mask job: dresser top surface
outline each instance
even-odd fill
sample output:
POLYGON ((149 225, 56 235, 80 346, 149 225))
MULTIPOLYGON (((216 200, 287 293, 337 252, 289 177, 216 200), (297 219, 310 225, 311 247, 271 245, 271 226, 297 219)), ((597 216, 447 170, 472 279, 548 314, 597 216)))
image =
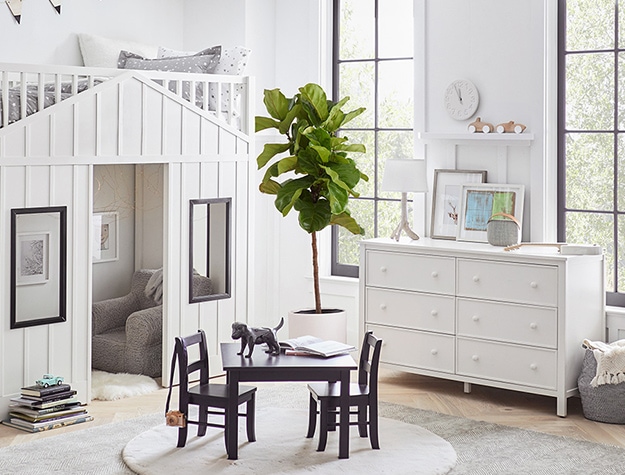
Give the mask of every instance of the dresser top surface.
POLYGON ((375 238, 361 241, 361 245, 374 249, 393 251, 424 252, 433 254, 488 258, 500 260, 540 260, 564 261, 581 257, 601 260, 603 255, 588 255, 584 256, 560 254, 558 247, 547 245, 538 245, 534 243, 530 246, 524 246, 518 249, 507 251, 502 247, 493 246, 487 243, 483 243, 423 238, 415 241, 403 236, 398 242, 389 238, 375 238))

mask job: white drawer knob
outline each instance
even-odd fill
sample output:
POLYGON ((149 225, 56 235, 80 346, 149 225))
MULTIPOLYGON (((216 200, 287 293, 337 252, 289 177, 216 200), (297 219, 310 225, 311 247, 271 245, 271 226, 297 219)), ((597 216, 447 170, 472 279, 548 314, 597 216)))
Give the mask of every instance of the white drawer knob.
POLYGON ((533 330, 537 329, 538 325, 535 323, 531 323, 530 326, 531 329, 533 330))
POLYGON ((439 275, 437 271, 433 271, 431 274, 432 279, 433 278, 437 278, 439 275))
POLYGON ((537 370, 537 365, 533 363, 531 364, 530 365, 530 369, 534 371, 537 370))
POLYGON ((431 311, 431 315, 434 317, 437 317, 439 313, 438 310, 434 309, 431 311))
POLYGON ((478 275, 474 275, 472 280, 477 283, 477 281, 478 283, 480 279, 478 275))
POLYGON ((472 318, 472 319, 474 322, 478 322, 479 320, 479 316, 475 315, 472 318))
POLYGON ((479 355, 473 355, 472 358, 473 361, 478 361, 479 359, 479 355))
POLYGON ((536 289, 538 286, 537 282, 532 281, 530 284, 531 288, 536 289))
POLYGON ((385 303, 381 303, 383 304, 380 304, 380 308, 381 310, 385 310, 387 309, 387 305, 385 303))
POLYGON ((436 349, 432 349, 431 352, 432 355, 436 355, 438 354, 438 350, 436 349))
POLYGON ((381 266, 380 269, 380 271, 384 273, 387 272, 387 268, 385 266, 381 266))

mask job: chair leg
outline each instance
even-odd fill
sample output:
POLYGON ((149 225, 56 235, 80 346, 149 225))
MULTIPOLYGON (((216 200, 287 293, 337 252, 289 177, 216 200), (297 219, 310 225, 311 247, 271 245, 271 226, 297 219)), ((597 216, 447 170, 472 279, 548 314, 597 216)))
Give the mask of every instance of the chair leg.
MULTIPOLYGON (((188 423, 183 427, 179 427, 178 434, 178 438, 177 447, 184 447, 186 443, 187 437, 188 427, 188 423)), ((188 415, 188 405, 184 401, 180 401, 179 406, 179 411, 183 413, 185 416, 188 415)))
POLYGON ((251 399, 247 402, 246 415, 246 419, 247 437, 249 442, 256 442, 255 429, 255 394, 252 394, 251 399))
POLYGON ((199 422, 197 432, 198 437, 205 436, 207 429, 206 423, 208 422, 208 406, 199 405, 198 408, 199 412, 198 421, 199 422))
POLYGON ((370 436, 370 440, 372 449, 380 449, 379 442, 378 419, 378 413, 377 400, 374 404, 369 404, 369 416, 370 436))
POLYGON ((329 405, 327 401, 322 399, 320 403, 319 439, 317 451, 324 451, 326 447, 327 443, 328 427, 328 417, 329 405))
POLYGON ((315 399, 311 393, 309 400, 309 414, 308 429, 307 433, 306 438, 312 438, 314 435, 316 427, 317 411, 317 403, 315 399))
POLYGON ((367 405, 358 405, 358 429, 360 437, 367 437, 367 405))

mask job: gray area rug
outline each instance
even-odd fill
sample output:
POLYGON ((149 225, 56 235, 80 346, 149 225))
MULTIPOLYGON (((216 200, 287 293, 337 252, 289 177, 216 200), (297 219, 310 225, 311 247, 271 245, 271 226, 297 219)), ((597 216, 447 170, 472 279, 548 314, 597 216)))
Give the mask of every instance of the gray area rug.
MULTIPOLYGON (((454 475, 463 474, 478 475, 503 474, 526 475, 588 475, 592 474, 621 475, 625 473, 625 450, 615 447, 477 421, 386 403, 380 403, 380 416, 418 425, 438 435, 451 443, 457 454, 457 464, 449 473, 454 475)), ((118 423, 109 424, 0 449, 0 474, 40 474, 56 472, 94 474, 132 474, 122 461, 122 451, 128 442, 138 435, 162 423, 165 414, 156 414, 118 423)), ((280 384, 275 386, 259 388, 258 409, 275 406, 304 409, 308 403, 306 385, 280 384)), ((380 438, 380 455, 384 453, 384 439, 380 438)), ((389 460, 389 472, 397 474, 389 460)))

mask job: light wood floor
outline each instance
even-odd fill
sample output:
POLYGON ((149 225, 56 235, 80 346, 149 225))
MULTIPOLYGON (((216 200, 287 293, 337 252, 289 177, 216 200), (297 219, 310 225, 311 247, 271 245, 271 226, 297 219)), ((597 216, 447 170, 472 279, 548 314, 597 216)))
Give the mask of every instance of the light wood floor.
MULTIPOLYGON (((569 398, 567 418, 556 417, 556 398, 534 395, 473 385, 471 394, 464 394, 462 383, 449 381, 382 369, 379 387, 381 400, 417 408, 527 429, 551 434, 568 436, 618 446, 625 448, 625 425, 616 425, 594 422, 583 418, 580 398, 569 398)), ((0 425, 0 447, 27 442, 38 438, 47 437, 153 413, 164 411, 167 389, 162 389, 148 395, 114 401, 93 401, 88 407, 89 413, 95 417, 94 421, 38 434, 31 434, 0 425)), ((260 387, 268 383, 254 383, 260 387)))

